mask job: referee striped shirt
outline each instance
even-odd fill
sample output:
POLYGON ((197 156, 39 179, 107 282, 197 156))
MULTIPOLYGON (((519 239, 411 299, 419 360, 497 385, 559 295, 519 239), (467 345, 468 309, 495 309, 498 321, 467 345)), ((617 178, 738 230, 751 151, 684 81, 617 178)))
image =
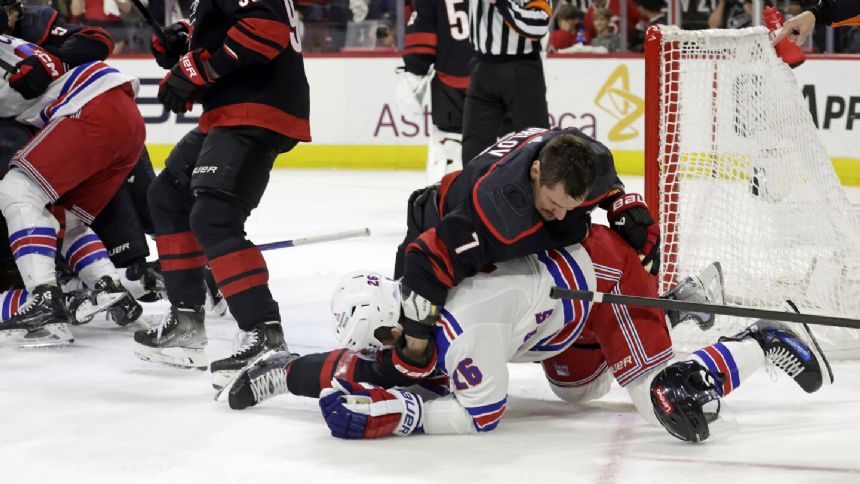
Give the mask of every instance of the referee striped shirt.
POLYGON ((540 39, 547 33, 552 11, 549 2, 545 0, 469 0, 470 40, 475 50, 481 54, 493 56, 534 56, 540 51, 540 39))

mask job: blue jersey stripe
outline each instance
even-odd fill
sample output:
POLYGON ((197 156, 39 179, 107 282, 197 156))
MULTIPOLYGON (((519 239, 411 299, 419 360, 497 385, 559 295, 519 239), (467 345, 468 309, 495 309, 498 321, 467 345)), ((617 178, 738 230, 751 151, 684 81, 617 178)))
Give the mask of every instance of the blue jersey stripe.
POLYGON ((730 379, 733 391, 740 385, 739 371, 736 363, 729 349, 719 342, 712 346, 722 355, 726 362, 730 372, 730 379))

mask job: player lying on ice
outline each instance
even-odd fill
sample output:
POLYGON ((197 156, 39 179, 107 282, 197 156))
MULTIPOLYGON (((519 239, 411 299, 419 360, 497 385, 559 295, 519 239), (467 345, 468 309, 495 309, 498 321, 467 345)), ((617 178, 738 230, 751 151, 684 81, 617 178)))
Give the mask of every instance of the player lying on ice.
POLYGON ((29 297, 16 314, 0 324, 0 342, 25 345, 64 344, 74 341, 68 326, 69 317, 63 294, 58 286, 55 262, 59 224, 46 206, 53 205, 65 208, 65 238, 61 252, 89 287, 126 294, 102 244, 87 227, 114 195, 140 157, 145 135, 143 120, 134 101, 139 82, 100 61, 85 62, 71 69, 48 50, 10 36, 0 36, 0 57, 16 69, 0 83, 1 117, 14 117, 18 122, 40 128, 35 137, 13 156, 8 172, 0 183, 0 210, 6 220, 12 253, 29 297))
MULTIPOLYGON (((354 275, 339 287, 333 301, 338 335, 348 348, 296 359, 294 355, 275 353, 244 370, 228 392, 232 408, 245 408, 281 392, 320 398, 320 407, 333 436, 352 439, 383 437, 387 435, 478 433, 495 429, 506 410, 509 362, 541 362, 552 389, 562 399, 574 403, 596 399, 607 393, 612 377, 628 391, 640 415, 650 423, 661 423, 673 436, 696 443, 709 437, 709 423, 719 417, 719 401, 769 361, 790 375, 807 392, 814 392, 833 379, 828 365, 809 331, 803 327, 760 320, 741 333, 694 352, 688 359, 675 362, 663 310, 548 298, 551 286, 656 297, 656 279, 645 272, 634 249, 608 227, 593 225, 590 235, 583 243, 501 263, 465 281, 449 293, 446 305, 432 329, 438 350, 437 371, 449 377, 445 396, 429 400, 408 389, 390 388, 413 383, 390 363, 391 349, 382 349, 374 360, 356 359, 350 350, 385 348, 400 335, 399 283, 372 273, 354 275)), ((706 300, 704 287, 712 287, 714 283, 691 277, 669 294, 683 300, 706 300)), ((420 383, 439 383, 435 375, 420 383)))

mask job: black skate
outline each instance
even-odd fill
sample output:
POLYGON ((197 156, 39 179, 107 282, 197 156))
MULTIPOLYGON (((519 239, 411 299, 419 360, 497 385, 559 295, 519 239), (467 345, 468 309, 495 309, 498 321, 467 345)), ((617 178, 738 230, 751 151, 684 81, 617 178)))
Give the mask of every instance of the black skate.
POLYGON ((231 409, 240 410, 252 406, 277 395, 289 393, 287 385, 287 369, 291 362, 298 358, 298 355, 284 351, 268 351, 262 355, 238 373, 235 379, 224 387, 224 390, 229 390, 228 401, 231 409))
POLYGON ((287 351, 287 346, 284 340, 282 327, 279 322, 260 323, 250 331, 241 333, 242 339, 237 349, 230 357, 212 362, 211 367, 213 388, 219 390, 232 380, 238 372, 261 355, 269 350, 282 351, 287 351))
MULTIPOLYGON (((723 277, 719 262, 714 262, 705 268, 700 274, 686 277, 660 298, 664 299, 688 302, 722 305, 725 301, 723 277)), ((715 314, 672 310, 667 310, 666 314, 669 319, 672 328, 686 321, 694 321, 702 331, 711 330, 715 321, 715 314)))
POLYGON ((104 276, 95 283, 93 290, 79 289, 66 293, 70 322, 75 325, 80 325, 88 323, 100 312, 107 310, 109 319, 113 319, 118 325, 123 326, 133 321, 140 316, 142 309, 126 290, 119 283, 109 276, 104 276))
POLYGON ((134 335, 135 344, 134 353, 141 359, 183 368, 192 368, 204 370, 208 367, 204 349, 208 341, 205 330, 204 321, 204 314, 201 307, 195 309, 171 307, 170 312, 164 317, 159 325, 151 329, 136 331, 134 335))
POLYGON ((123 275, 123 286, 129 289, 135 299, 144 302, 155 302, 165 297, 166 291, 163 278, 158 261, 153 262, 139 261, 129 266, 123 275))
POLYGON ((58 346, 74 343, 74 337, 69 329, 69 322, 63 294, 58 287, 50 285, 42 285, 35 288, 24 305, 9 319, 0 323, 0 344, 28 347, 58 346))
POLYGON ((807 393, 812 393, 820 389, 823 384, 832 384, 833 376, 829 363, 820 348, 815 338, 806 324, 799 324, 790 329, 788 325, 780 322, 759 320, 738 336, 748 334, 754 338, 762 348, 767 358, 772 364, 786 373, 807 393))
POLYGON ((125 326, 137 320, 142 313, 142 307, 126 289, 120 283, 109 276, 103 276, 95 285, 96 290, 116 297, 118 299, 108 307, 108 317, 120 326, 125 326))

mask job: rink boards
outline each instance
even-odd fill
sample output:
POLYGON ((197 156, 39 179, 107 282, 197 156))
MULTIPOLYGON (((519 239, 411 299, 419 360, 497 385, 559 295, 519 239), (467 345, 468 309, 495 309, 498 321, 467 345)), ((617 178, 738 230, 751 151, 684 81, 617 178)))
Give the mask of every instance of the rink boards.
MULTIPOLYGON (((400 113, 395 100, 396 76, 393 70, 403 62, 397 57, 360 55, 309 57, 304 60, 311 91, 311 120, 313 143, 303 144, 278 160, 277 166, 311 168, 422 169, 426 155, 426 145, 431 127, 429 105, 421 116, 400 113)), ((551 126, 576 127, 606 144, 614 153, 620 173, 641 175, 644 143, 644 60, 638 55, 614 56, 580 54, 549 57, 544 63, 551 126)), ((798 90, 804 95, 823 142, 844 184, 860 185, 860 147, 855 130, 860 128, 860 85, 843 80, 860 78, 860 56, 849 58, 821 56, 811 59, 794 71, 798 79, 798 90)), ((162 70, 149 58, 111 59, 112 64, 142 79, 138 102, 147 122, 147 142, 155 164, 161 164, 172 146, 196 123, 196 112, 178 116, 164 111, 155 98, 162 70)))

